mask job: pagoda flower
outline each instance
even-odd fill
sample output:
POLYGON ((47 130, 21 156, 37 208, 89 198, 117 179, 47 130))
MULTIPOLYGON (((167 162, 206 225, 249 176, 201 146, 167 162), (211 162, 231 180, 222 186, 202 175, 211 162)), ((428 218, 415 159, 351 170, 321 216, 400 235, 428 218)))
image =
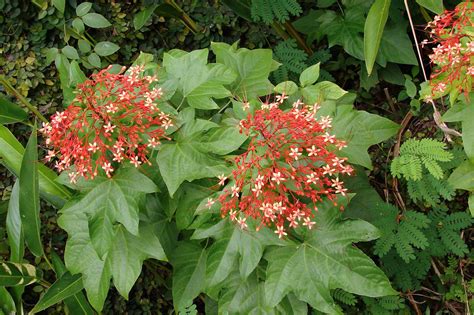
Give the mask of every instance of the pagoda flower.
MULTIPOLYGON (((340 148, 347 144, 330 134, 331 117, 316 118, 312 111, 314 106, 307 106, 301 101, 296 101, 290 109, 286 110, 264 103, 254 114, 250 114, 239 123, 241 132, 249 136, 248 150, 234 158, 234 170, 229 174, 218 176, 219 186, 224 186, 228 178, 231 184, 223 189, 217 200, 220 205, 222 217, 228 216, 242 228, 247 228, 247 218, 254 218, 258 223, 256 227, 257 232, 263 225, 272 228, 281 239, 289 234, 290 229, 299 228, 311 229, 315 224, 313 209, 318 209, 317 205, 324 200, 330 200, 337 206, 336 200, 339 195, 346 195, 347 190, 338 176, 343 173, 349 175, 353 173, 352 167, 346 164, 346 159, 336 155, 340 148), (307 205, 309 199, 311 206, 307 205)), ((278 98, 276 103, 281 105, 284 95, 278 98)))
POLYGON ((166 138, 165 129, 172 125, 172 118, 160 110, 156 103, 162 96, 162 89, 150 86, 151 82, 156 82, 155 78, 143 76, 143 67, 135 66, 130 68, 124 75, 125 67, 117 74, 109 73, 110 67, 92 75, 90 79, 78 85, 76 96, 70 105, 62 112, 58 112, 53 115, 49 123, 44 124, 40 130, 46 138, 46 145, 50 147, 46 160, 57 158, 55 166, 58 171, 68 171, 71 182, 75 182, 80 176, 90 180, 95 177, 101 172, 110 178, 121 163, 127 162, 136 167, 149 162, 147 156, 151 149, 156 148, 160 143, 160 139, 166 138))

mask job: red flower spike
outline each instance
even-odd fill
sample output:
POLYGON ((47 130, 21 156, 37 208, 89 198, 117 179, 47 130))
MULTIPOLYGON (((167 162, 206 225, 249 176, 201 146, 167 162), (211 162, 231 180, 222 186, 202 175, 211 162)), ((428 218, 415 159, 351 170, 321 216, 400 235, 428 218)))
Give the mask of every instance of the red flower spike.
POLYGON ((242 228, 247 228, 246 219, 251 217, 261 222, 257 229, 264 225, 273 227, 280 238, 287 235, 287 229, 302 226, 311 229, 315 223, 312 211, 301 199, 305 198, 315 204, 326 198, 337 204, 335 200, 338 194, 346 195, 347 190, 337 174, 352 174, 353 170, 351 166, 345 165, 346 159, 336 156, 335 151, 345 148, 345 142, 338 140, 328 132, 332 122, 331 117, 314 118, 319 105, 307 106, 300 101, 295 102, 291 110, 283 111, 279 107, 286 97, 282 95, 273 103, 262 103, 261 109, 240 122, 241 131, 249 135, 251 139, 246 152, 235 158, 236 168, 229 177, 224 175, 219 176, 219 185, 223 185, 228 178, 234 186, 225 189, 218 199, 221 204, 221 213, 223 217, 228 215, 242 228))
POLYGON ((147 155, 151 149, 157 147, 160 143, 159 139, 166 138, 165 130, 173 124, 171 118, 156 106, 155 101, 161 97, 162 93, 161 88, 151 88, 151 84, 156 81, 156 77, 142 76, 143 67, 135 66, 130 68, 128 73, 124 74, 125 66, 119 74, 113 74, 108 71, 110 67, 94 74, 82 84, 78 84, 76 97, 64 112, 58 112, 51 117, 51 122, 43 125, 41 131, 46 138, 46 144, 53 149, 48 151, 47 160, 56 157, 55 167, 59 171, 68 170, 71 182, 75 182, 78 178, 93 179, 100 171, 110 177, 119 164, 127 161, 137 167, 141 164, 148 163, 147 155))
POLYGON ((438 66, 431 75, 430 84, 433 93, 427 97, 427 101, 437 98, 445 92, 447 88, 453 85, 457 88, 459 93, 463 93, 467 96, 472 88, 472 76, 474 76, 474 65, 472 65, 472 61, 474 54, 474 42, 468 33, 468 29, 474 26, 472 19, 474 5, 470 3, 466 3, 458 6, 452 11, 445 11, 442 15, 436 16, 432 22, 428 23, 426 29, 429 30, 430 40, 425 40, 420 44, 425 45, 429 43, 435 45, 433 52, 429 57, 433 65, 438 66))

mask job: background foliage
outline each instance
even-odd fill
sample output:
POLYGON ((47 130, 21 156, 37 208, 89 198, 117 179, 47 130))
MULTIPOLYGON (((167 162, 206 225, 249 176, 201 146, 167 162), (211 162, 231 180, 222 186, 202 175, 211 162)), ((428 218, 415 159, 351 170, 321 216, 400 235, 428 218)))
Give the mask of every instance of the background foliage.
MULTIPOLYGON (((221 306, 230 313, 271 312, 304 314, 310 305, 322 311, 353 314, 463 313, 473 304, 474 283, 472 279, 472 217, 465 209, 473 208, 472 123, 472 99, 463 98, 451 107, 442 105, 443 119, 452 127, 463 132, 463 136, 445 146, 444 135, 434 121, 432 108, 421 104, 417 97, 422 78, 402 1, 319 0, 315 1, 269 0, 211 1, 96 1, 91 5, 68 1, 0 1, 0 73, 16 91, 46 116, 60 109, 71 99, 74 86, 95 70, 111 64, 131 65, 142 51, 163 62, 160 70, 175 93, 169 103, 178 105, 185 98, 190 107, 179 114, 184 124, 205 117, 200 100, 184 88, 189 69, 174 70, 190 55, 174 49, 189 51, 211 47, 210 51, 202 51, 194 72, 206 72, 210 63, 226 64, 222 55, 228 51, 239 62, 235 47, 213 42, 238 43, 239 47, 272 49, 246 52, 256 64, 266 69, 251 82, 236 68, 239 78, 248 85, 243 89, 231 78, 220 84, 240 99, 269 94, 272 86, 296 86, 292 97, 302 96, 314 103, 322 94, 329 103, 327 114, 333 116, 337 136, 351 141, 345 152, 351 163, 361 165, 356 177, 344 179, 355 194, 343 214, 327 212, 314 239, 305 240, 305 245, 283 244, 270 237, 255 242, 224 221, 193 214, 201 200, 210 195, 209 184, 199 168, 205 165, 218 175, 224 166, 207 158, 209 151, 203 151, 200 163, 191 167, 176 149, 178 145, 191 150, 194 144, 188 142, 169 144, 157 156, 163 181, 131 189, 146 209, 168 209, 166 214, 155 211, 144 212, 135 223, 144 234, 160 222, 168 222, 167 229, 158 233, 168 236, 168 244, 153 243, 132 258, 120 256, 115 247, 125 248, 134 242, 145 243, 125 229, 118 230, 111 248, 111 261, 127 260, 129 275, 124 275, 117 265, 107 263, 105 277, 112 278, 117 291, 103 287, 106 281, 94 284, 83 282, 86 287, 97 287, 96 299, 105 300, 103 313, 169 313, 174 309, 184 313, 209 313, 221 306), (361 292, 347 283, 317 290, 324 303, 307 294, 320 281, 332 282, 335 273, 344 271, 344 259, 356 254, 371 267, 366 254, 386 273, 398 295, 379 297, 393 292, 386 288, 384 294, 371 293, 369 284, 361 292), (307 257, 305 268, 315 279, 279 283, 279 278, 303 279, 303 274, 288 274, 286 265, 307 257), (337 231, 355 235, 340 244, 324 245, 324 240, 337 231), (319 74, 312 82, 301 82, 300 75, 307 68, 318 64, 319 74), (342 263, 326 271, 319 266, 324 257, 333 257, 342 263), (178 169, 192 168, 174 175, 175 161, 182 158, 183 164, 178 169), (260 254, 254 262, 246 251, 248 247, 260 254), (133 288, 130 279, 139 277, 133 288), (171 248, 181 248, 173 255, 171 248)), ((0 286, 0 312, 8 313, 16 304, 9 297, 23 296, 25 310, 30 311, 40 299, 51 314, 84 307, 85 313, 92 312, 80 285, 73 286, 63 305, 53 302, 56 297, 43 293, 57 279, 74 284, 80 281, 64 269, 62 256, 72 273, 79 271, 85 274, 98 267, 71 263, 64 255, 67 237, 88 228, 87 218, 102 207, 86 207, 102 201, 92 197, 110 189, 100 184, 82 190, 83 199, 70 201, 62 211, 59 221, 57 211, 70 196, 70 191, 52 183, 42 193, 43 200, 31 198, 36 186, 45 184, 55 175, 40 166, 37 173, 20 165, 35 165, 34 134, 28 141, 30 126, 5 120, 19 141, 2 125, 0 131, 2 151, 8 149, 11 155, 1 154, 3 162, 12 173, 3 168, 1 172, 1 253, 7 262, 0 271, 0 280, 5 273, 14 274, 32 285, 8 290, 0 286), (20 235, 8 230, 8 226, 20 226, 20 209, 33 209, 26 214, 41 212, 27 220, 42 219, 34 231, 23 231, 28 249, 23 248, 20 235), (43 250, 51 261, 37 257, 43 250)), ((443 1, 420 1, 409 2, 416 25, 423 25, 443 10, 443 1)), ((16 100, 3 83, 1 106, 16 100)), ((459 1, 444 1, 444 7, 453 8, 459 1)), ((67 243, 72 253, 76 240, 70 237, 67 243)), ((417 34, 421 40, 425 35, 419 26, 417 34)), ((115 187, 113 193, 120 194, 121 187, 115 187)), ((62 293, 64 284, 55 282, 62 293)), ((220 96, 213 94, 221 108, 220 96)), ((206 137, 196 139, 205 143, 206 137)))

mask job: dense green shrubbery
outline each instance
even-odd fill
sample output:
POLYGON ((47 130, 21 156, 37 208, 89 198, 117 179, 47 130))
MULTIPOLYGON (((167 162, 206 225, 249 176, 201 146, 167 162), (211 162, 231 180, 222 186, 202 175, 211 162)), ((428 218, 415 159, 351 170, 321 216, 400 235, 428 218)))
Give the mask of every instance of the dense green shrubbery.
MULTIPOLYGON (((5 258, 0 273, 0 313, 46 309, 52 313, 89 314, 101 310, 105 313, 225 313, 261 313, 306 314, 311 307, 312 313, 399 314, 445 311, 467 313, 473 302, 472 257, 472 216, 474 207, 473 126, 471 57, 461 69, 464 93, 458 93, 454 85, 438 94, 443 77, 434 70, 432 80, 424 82, 402 1, 319 0, 315 1, 272 0, 204 1, 85 2, 36 0, 31 3, 0 0, 0 82, 5 95, 0 95, 0 158, 12 175, 2 171, 1 236, 0 254, 5 258), (325 189, 338 190, 337 207, 328 198, 311 204, 309 196, 289 198, 315 207, 316 230, 284 228, 288 236, 281 239, 266 226, 254 232, 258 220, 236 216, 241 228, 218 211, 226 201, 215 178, 224 174, 231 179, 221 180, 234 198, 233 157, 252 150, 254 133, 241 135, 242 121, 267 110, 277 122, 278 110, 265 109, 272 93, 287 114, 295 101, 321 105, 316 115, 318 122, 331 125, 330 132, 347 144, 338 154, 355 168, 355 176, 334 177, 325 189), (164 128, 163 144, 142 159, 139 170, 114 163, 97 165, 108 171, 94 180, 71 183, 64 172, 60 177, 39 163, 35 133, 26 141, 34 120, 14 103, 14 99, 41 120, 75 102, 87 76, 111 65, 110 73, 119 71, 118 65, 144 65, 143 75, 158 76, 163 95, 156 103, 161 112, 169 115, 174 126, 164 128), (350 194, 344 196, 343 180, 350 194)), ((443 1, 419 1, 409 7, 417 25, 424 24, 443 11, 443 1)), ((278 161, 283 176, 283 188, 296 192, 299 188, 282 165, 298 171, 303 163, 278 161)), ((461 24, 455 32, 464 48, 472 41, 472 33, 461 24)), ((459 5, 454 16, 472 16, 472 4, 459 5)), ((443 26, 430 24, 438 31, 456 22, 445 17, 443 26)), ((276 228, 297 219, 283 216, 276 228)), ((241 199, 252 194, 244 185, 239 193, 241 199)), ((444 1, 449 10, 455 8, 456 1, 444 1)), ((48 147, 40 142, 40 160, 48 147)), ((433 65, 447 72, 438 59, 433 65)), ((134 162, 134 148, 126 158, 134 162)), ((429 47, 423 47, 422 56, 429 55, 429 47)), ((133 118, 122 125, 133 128, 133 118)), ((109 109, 95 119, 109 116, 109 109)), ((123 80, 134 76, 128 71, 123 80)), ((444 38, 433 39, 444 45, 444 38)), ((96 88, 97 100, 102 92, 96 88)))

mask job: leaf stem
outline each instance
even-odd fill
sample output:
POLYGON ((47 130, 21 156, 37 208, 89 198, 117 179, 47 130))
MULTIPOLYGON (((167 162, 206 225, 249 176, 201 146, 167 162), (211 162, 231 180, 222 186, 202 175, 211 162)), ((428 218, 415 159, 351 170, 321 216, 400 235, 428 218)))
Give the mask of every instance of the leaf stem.
POLYGON ((38 111, 38 109, 34 106, 17 90, 11 85, 5 77, 5 76, 1 75, 0 78, 0 83, 5 87, 6 91, 13 95, 30 111, 39 119, 47 124, 48 120, 38 111))

